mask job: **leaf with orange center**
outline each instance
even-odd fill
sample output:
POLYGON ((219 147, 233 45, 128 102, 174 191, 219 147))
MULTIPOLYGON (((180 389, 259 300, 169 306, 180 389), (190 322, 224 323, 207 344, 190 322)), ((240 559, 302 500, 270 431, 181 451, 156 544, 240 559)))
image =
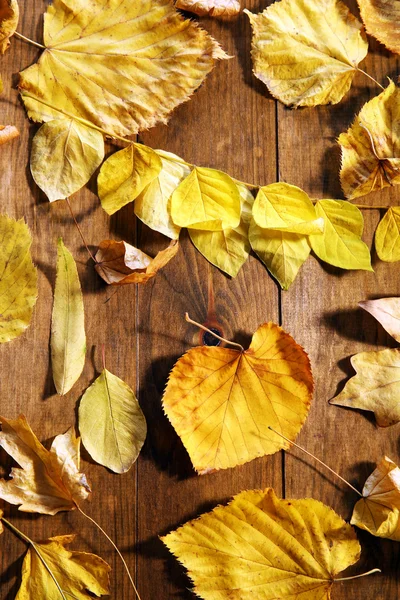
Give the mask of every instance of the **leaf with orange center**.
POLYGON ((360 10, 361 16, 367 32, 378 40, 394 53, 400 54, 400 2, 397 0, 357 0, 360 10))
POLYGON ((119 242, 111 240, 104 240, 99 246, 95 257, 97 262, 95 269, 102 279, 111 285, 123 285, 137 283, 145 283, 156 275, 158 271, 166 265, 177 253, 179 248, 179 244, 176 240, 172 241, 168 247, 157 254, 155 258, 152 258, 137 248, 123 241, 119 242))
POLYGON ((19 8, 17 0, 0 0, 0 54, 4 54, 10 45, 10 38, 15 33, 19 19, 19 8))
POLYGON ((189 454, 195 469, 201 474, 242 464, 260 456, 271 454, 288 447, 288 443, 268 429, 269 425, 293 441, 297 436, 308 414, 313 390, 313 378, 307 353, 275 323, 267 323, 260 326, 254 334, 249 350, 243 351, 222 347, 195 347, 179 359, 171 372, 163 399, 164 411, 182 440, 189 454))

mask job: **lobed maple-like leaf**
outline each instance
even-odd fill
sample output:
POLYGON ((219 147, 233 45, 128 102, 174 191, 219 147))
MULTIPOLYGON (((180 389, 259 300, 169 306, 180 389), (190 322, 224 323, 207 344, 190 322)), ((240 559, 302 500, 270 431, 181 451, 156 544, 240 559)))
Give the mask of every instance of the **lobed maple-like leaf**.
POLYGON ((372 315, 396 341, 400 342, 400 298, 396 297, 391 298, 384 298, 360 302, 359 305, 361 307, 372 315))
POLYGON ((400 207, 390 207, 381 220, 378 225, 375 234, 375 246, 377 254, 380 260, 387 262, 396 262, 400 260, 400 207))
POLYGON ((0 0, 0 54, 4 54, 10 45, 10 39, 15 32, 18 25, 19 17, 19 8, 17 0, 0 0))
POLYGON ((240 11, 240 4, 239 0, 177 0, 176 7, 182 10, 192 12, 200 16, 208 16, 220 19, 229 20, 237 16, 240 11))
POLYGON ((363 22, 368 33, 373 36, 393 52, 400 53, 400 4, 398 0, 357 0, 363 22))

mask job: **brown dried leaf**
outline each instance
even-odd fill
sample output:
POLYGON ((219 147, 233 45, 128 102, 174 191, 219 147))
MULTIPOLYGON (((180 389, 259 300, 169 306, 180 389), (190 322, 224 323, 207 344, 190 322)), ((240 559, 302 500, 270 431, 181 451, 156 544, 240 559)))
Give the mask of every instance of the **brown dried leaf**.
POLYGON ((231 19, 238 15, 240 11, 240 2, 237 0, 177 0, 176 5, 177 8, 194 13, 200 16, 207 16, 225 20, 231 19))

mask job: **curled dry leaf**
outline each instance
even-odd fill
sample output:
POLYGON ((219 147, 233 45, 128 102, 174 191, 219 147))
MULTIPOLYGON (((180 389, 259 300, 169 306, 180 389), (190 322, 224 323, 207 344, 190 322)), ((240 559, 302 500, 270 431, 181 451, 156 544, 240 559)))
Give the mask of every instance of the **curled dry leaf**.
POLYGON ((208 16, 226 20, 230 20, 239 14, 240 10, 240 2, 237 0, 177 0, 176 5, 177 8, 194 13, 200 16, 208 16))
POLYGON ((400 183, 400 89, 391 81, 383 92, 366 103, 347 132, 340 135, 338 141, 342 148, 342 163, 340 175, 342 187, 346 198, 355 198, 383 188, 400 183))
POLYGON ((21 415, 18 419, 12 421, 0 416, 2 427, 0 435, 0 445, 22 468, 12 468, 9 480, 0 479, 0 498, 12 504, 19 505, 19 510, 26 512, 33 512, 54 515, 60 511, 67 511, 75 509, 79 503, 89 497, 90 491, 85 475, 79 472, 80 462, 80 439, 76 437, 72 428, 65 433, 55 438, 49 451, 41 444, 30 427, 25 417, 21 415))
POLYGON ((361 302, 358 304, 361 307, 372 315, 396 341, 400 342, 400 298, 396 297, 391 298, 384 298, 361 302))
POLYGON ((392 425, 400 421, 400 405, 399 401, 400 391, 400 349, 387 349, 380 351, 358 353, 350 361, 357 374, 348 381, 340 394, 330 401, 333 404, 351 408, 365 410, 374 412, 378 426, 385 427, 392 425))
POLYGON ((102 279, 111 285, 123 285, 135 283, 145 283, 156 275, 158 271, 162 268, 177 254, 179 248, 179 244, 176 240, 172 241, 168 247, 157 254, 155 258, 150 257, 140 250, 123 241, 119 242, 111 240, 104 240, 99 246, 95 257, 97 262, 95 269, 102 279))
POLYGON ((20 136, 18 129, 14 126, 8 125, 6 126, 0 125, 0 145, 1 145, 5 144, 20 136))
POLYGON ((330 508, 314 499, 279 500, 272 489, 246 491, 239 494, 226 506, 220 506, 163 537, 162 541, 187 569, 197 595, 205 600, 219 600, 257 598, 291 600, 295 598, 306 600, 329 600, 336 575, 359 560, 361 548, 353 528, 330 508))
POLYGON ((396 0, 357 0, 363 22, 368 33, 373 36, 393 52, 400 53, 400 3, 396 0))
POLYGON ((0 0, 0 54, 4 54, 10 45, 10 39, 15 32, 18 25, 19 17, 19 8, 17 0, 0 0))
POLYGON ((368 46, 362 25, 340 0, 282 0, 272 4, 261 13, 254 15, 245 10, 250 19, 253 31, 252 52, 254 74, 265 83, 272 95, 287 105, 300 106, 313 106, 321 104, 338 103, 348 91, 359 63, 366 57, 368 46))
POLYGON ((30 232, 23 219, 17 221, 5 215, 0 215, 0 237, 1 241, 0 250, 0 343, 8 342, 22 334, 29 325, 37 298, 38 291, 37 286, 37 271, 33 264, 30 251, 32 240, 30 232))
POLYGON ((289 445, 267 428, 271 426, 292 440, 297 436, 308 414, 313 390, 313 380, 308 356, 289 334, 273 323, 266 323, 257 328, 248 351, 241 351, 225 348, 203 346, 191 349, 178 360, 171 372, 163 399, 164 410, 190 455, 194 468, 201 474, 242 464, 260 456, 272 454, 289 445))
POLYGON ((384 457, 373 472, 366 481, 362 492, 363 498, 358 501, 354 508, 351 523, 375 536, 400 541, 400 469, 390 458, 384 457))
POLYGON ((214 66, 217 59, 227 58, 219 45, 202 29, 180 15, 169 0, 155 0, 150 3, 137 3, 130 0, 95 0, 89 1, 55 0, 47 9, 44 21, 44 44, 46 48, 37 63, 21 73, 19 88, 30 118, 40 122, 60 118, 60 111, 89 121, 112 135, 127 136, 166 121, 172 110, 191 96, 214 66), (46 106, 40 99, 54 107, 46 106))
POLYGON ((396 262, 400 260, 400 207, 390 207, 381 220, 378 225, 375 234, 375 246, 378 257, 383 261, 388 262, 396 262))

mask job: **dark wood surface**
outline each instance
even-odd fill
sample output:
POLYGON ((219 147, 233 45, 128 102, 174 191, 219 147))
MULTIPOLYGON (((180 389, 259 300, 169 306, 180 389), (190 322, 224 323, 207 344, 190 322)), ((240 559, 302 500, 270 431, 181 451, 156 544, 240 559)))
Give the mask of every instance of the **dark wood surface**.
MULTIPOLYGON (((374 258, 375 273, 346 273, 309 259, 289 292, 281 293, 259 261, 253 256, 233 281, 208 264, 185 236, 178 256, 148 286, 122 288, 107 302, 112 293, 96 275, 63 201, 51 206, 33 182, 28 168, 30 144, 37 127, 28 123, 14 88, 18 71, 32 63, 38 55, 36 49, 15 39, 10 51, 0 62, 6 92, 0 98, 0 122, 18 125, 22 138, 0 149, 0 212, 25 218, 34 235, 33 254, 39 269, 39 297, 30 329, 16 341, 0 346, 0 412, 11 418, 24 411, 41 440, 47 440, 74 424, 78 399, 101 367, 100 347, 105 343, 108 368, 136 389, 150 431, 138 463, 126 475, 114 475, 94 464, 83 450, 83 466, 94 491, 86 509, 117 542, 136 577, 142 600, 193 599, 188 578, 157 537, 244 489, 273 486, 277 493, 296 498, 311 496, 328 504, 349 519, 355 495, 297 451, 256 460, 239 468, 200 477, 194 474, 185 450, 163 414, 160 401, 168 374, 176 359, 197 341, 197 332, 183 320, 185 311, 201 323, 207 319, 210 288, 214 292, 216 317, 227 337, 247 344, 257 326, 268 319, 280 323, 307 349, 314 366, 316 391, 310 415, 298 440, 359 487, 384 453, 398 462, 398 426, 377 430, 373 419, 359 412, 328 405, 328 401, 351 371, 349 357, 356 352, 394 345, 371 317, 357 308, 358 300, 400 294, 398 266, 381 263, 374 258), (49 332, 55 271, 56 241, 60 234, 76 258, 84 292, 88 346, 88 355, 84 373, 71 392, 61 400, 55 394, 49 364, 49 332)), ((153 147, 173 151, 193 163, 221 168, 241 180, 265 184, 280 179, 300 186, 315 197, 342 198, 338 176, 340 158, 336 138, 351 123, 354 113, 379 90, 359 73, 350 94, 338 106, 292 111, 276 104, 261 83, 253 77, 250 56, 251 34, 247 16, 243 15, 230 24, 204 20, 203 25, 234 58, 219 64, 190 101, 175 111, 168 126, 159 126, 140 136, 140 140, 153 147)), ((80 534, 74 547, 98 553, 113 565, 112 598, 135 598, 120 563, 105 539, 75 511, 48 518, 19 513, 14 507, 4 506, 7 515, 34 540, 70 531, 80 534)), ((136 222, 131 205, 110 219, 100 208, 94 180, 71 200, 87 241, 94 246, 105 238, 125 239, 152 254, 166 245, 166 239, 136 222)), ((399 545, 360 534, 364 555, 357 569, 381 566, 384 575, 335 586, 333 597, 337 600, 397 600, 400 589, 396 576, 399 565, 399 545)), ((1 599, 12 600, 16 594, 24 545, 7 530, 0 539, 1 599)), ((381 82, 398 72, 399 61, 371 39, 369 56, 362 67, 381 82)), ((41 40, 42 13, 46 2, 24 1, 19 31, 34 39, 41 40)), ((368 197, 368 204, 398 204, 397 188, 368 197)), ((365 211, 365 240, 371 245, 379 211, 365 211)), ((262 10, 267 3, 255 1, 245 4, 253 13, 262 10)), ((2 452, 1 465, 6 471, 10 464, 2 452)))

